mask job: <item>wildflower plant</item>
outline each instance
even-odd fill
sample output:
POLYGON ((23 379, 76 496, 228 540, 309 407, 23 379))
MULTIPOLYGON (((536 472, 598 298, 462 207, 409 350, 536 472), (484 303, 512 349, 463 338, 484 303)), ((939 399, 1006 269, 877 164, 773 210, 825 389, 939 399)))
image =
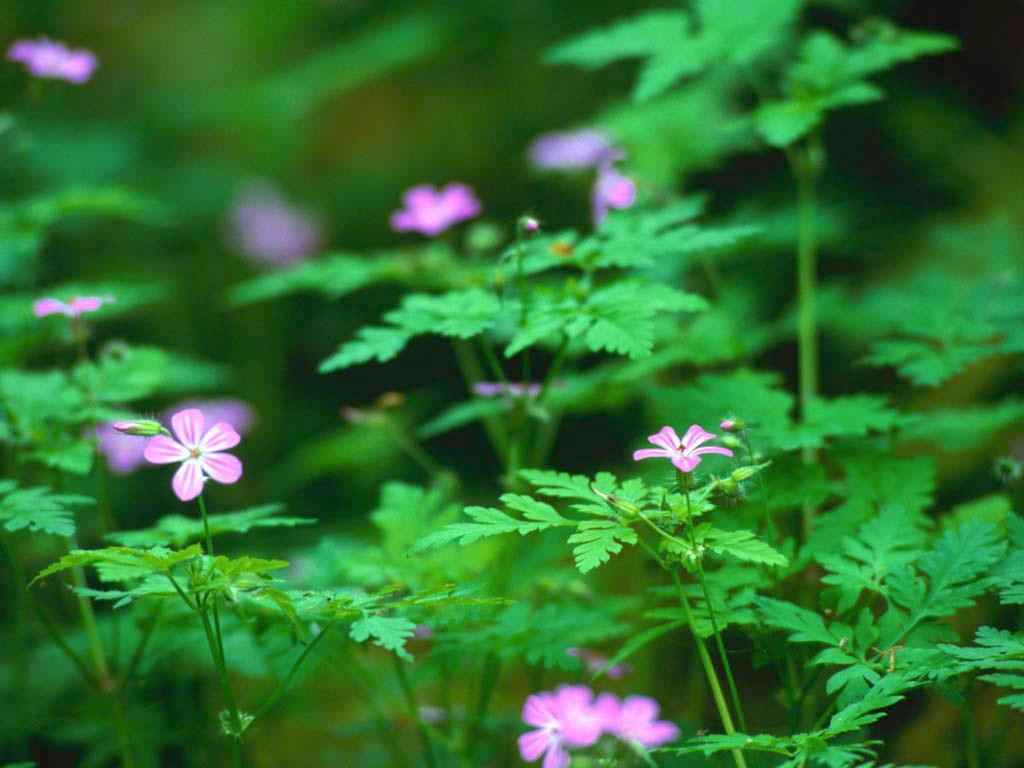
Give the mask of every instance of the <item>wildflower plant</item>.
MULTIPOLYGON (((0 203, 0 449, 0 531, 6 559, 3 678, 27 705, 5 717, 0 758, 45 765, 49 741, 81 754, 83 765, 155 766, 164 753, 202 765, 323 764, 410 766, 688 766, 882 768, 951 751, 969 767, 1015 765, 1024 705, 1024 533, 1019 396, 1024 291, 1017 202, 991 208, 996 192, 979 181, 967 215, 921 215, 910 228, 887 210, 888 229, 874 241, 863 210, 839 193, 850 170, 831 167, 859 110, 883 101, 890 69, 956 51, 953 37, 789 0, 696 1, 630 14, 552 45, 547 77, 600 78, 606 65, 634 82, 623 100, 571 125, 530 126, 517 151, 525 184, 555 190, 582 212, 577 228, 542 194, 509 210, 485 175, 464 164, 442 185, 407 183, 448 173, 435 157, 369 184, 352 217, 367 217, 384 248, 324 252, 329 204, 316 216, 285 201, 274 182, 248 183, 250 155, 203 200, 168 200, 198 172, 191 166, 152 196, 99 184, 33 190, 0 203), (181 255, 178 234, 198 219, 214 231, 189 263, 145 281, 49 283, 51 254, 110 220, 181 255), (762 163, 770 195, 750 181, 715 197, 693 190, 732 163, 762 163), (950 742, 911 748, 893 733, 911 720, 932 734, 940 717, 950 742), (233 250, 270 269, 229 280, 233 250), (883 241, 885 264, 868 255, 883 241)), ((303 116, 329 114, 328 99, 390 70, 426 66, 451 29, 424 16, 397 17, 257 86, 162 116, 196 138, 245 129, 268 169, 287 156, 303 116)), ((93 88, 98 56, 41 38, 12 43, 7 58, 35 75, 93 88)), ((30 131, 43 116, 28 109, 0 131, 30 131)), ((36 155, 21 184, 55 173, 36 155)), ((993 169, 1016 162, 994 149, 993 169)))

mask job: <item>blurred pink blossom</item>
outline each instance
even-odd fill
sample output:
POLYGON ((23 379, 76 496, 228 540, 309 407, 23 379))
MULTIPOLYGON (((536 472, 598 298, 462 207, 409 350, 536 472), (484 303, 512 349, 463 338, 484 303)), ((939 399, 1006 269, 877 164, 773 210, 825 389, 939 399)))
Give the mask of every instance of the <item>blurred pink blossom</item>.
POLYGON ((22 39, 13 43, 7 53, 8 60, 23 63, 30 75, 43 78, 61 79, 74 84, 82 84, 89 80, 98 65, 98 60, 94 53, 85 49, 70 49, 63 43, 41 37, 34 40, 22 39))
POLYGON ((657 720, 660 705, 653 699, 645 696, 628 696, 620 701, 618 697, 610 693, 602 693, 593 706, 605 731, 625 741, 636 743, 647 749, 655 748, 679 738, 680 732, 676 725, 668 721, 657 720))
POLYGON ((421 185, 410 188, 403 195, 403 208, 396 211, 391 215, 390 222, 392 229, 399 232, 414 231, 430 237, 438 235, 457 223, 476 217, 481 212, 481 205, 471 188, 464 184, 456 182, 439 189, 429 185, 421 185))
POLYGON ((632 180, 609 165, 600 167, 592 192, 592 210, 595 224, 600 225, 606 217, 610 209, 625 209, 632 206, 636 198, 636 185, 632 180))
POLYGON ((602 732, 602 722, 592 706, 593 692, 585 686, 564 686, 553 692, 542 692, 529 696, 525 701, 522 714, 524 723, 537 728, 519 736, 518 745, 522 759, 528 762, 535 762, 543 756, 543 768, 567 768, 571 759, 567 749, 587 747, 596 743, 602 732))
POLYGON ((252 261, 277 266, 287 266, 301 261, 318 250, 322 246, 323 235, 320 223, 314 215, 288 203, 272 185, 265 182, 254 182, 243 188, 234 203, 230 215, 230 238, 234 246, 252 261))
POLYGON ((111 297, 74 297, 67 303, 57 299, 48 297, 39 299, 33 303, 33 311, 36 316, 41 318, 54 314, 62 314, 69 317, 75 317, 98 310, 103 304, 111 303, 115 300, 111 297))

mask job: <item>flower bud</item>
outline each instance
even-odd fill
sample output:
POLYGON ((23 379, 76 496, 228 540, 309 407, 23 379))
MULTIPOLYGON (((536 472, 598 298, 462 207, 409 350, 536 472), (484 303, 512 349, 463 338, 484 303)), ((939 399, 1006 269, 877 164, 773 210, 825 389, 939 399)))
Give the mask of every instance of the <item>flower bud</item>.
POLYGON ((633 518, 637 517, 640 511, 640 507, 633 503, 612 494, 608 494, 601 491, 591 484, 591 490, 606 502, 622 512, 625 517, 633 518))
POLYGON ((535 218, 531 216, 522 216, 519 221, 519 225, 522 231, 527 235, 534 234, 540 230, 540 222, 535 218))
POLYGON ((730 449, 734 450, 740 447, 740 441, 732 435, 727 435, 722 437, 719 442, 724 446, 730 449))
POLYGON ((724 431, 731 432, 736 432, 744 430, 746 426, 745 422, 739 419, 730 418, 722 421, 720 424, 720 428, 724 431))
POLYGON ((167 432, 164 428, 158 421, 147 419, 132 420, 120 421, 113 424, 113 428, 120 433, 134 436, 147 437, 152 437, 167 432))
POLYGON ((721 480, 720 485, 723 491, 728 494, 736 494, 739 490, 739 486, 732 478, 721 480))
POLYGON ((730 476, 731 480, 737 483, 743 482, 751 478, 758 472, 758 467, 747 465, 738 468, 732 471, 730 476))

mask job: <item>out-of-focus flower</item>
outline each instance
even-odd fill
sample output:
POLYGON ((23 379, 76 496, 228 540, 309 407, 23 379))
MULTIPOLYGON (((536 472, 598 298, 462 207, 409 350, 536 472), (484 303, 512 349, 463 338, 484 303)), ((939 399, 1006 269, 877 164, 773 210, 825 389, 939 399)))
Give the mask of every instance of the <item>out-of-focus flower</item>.
POLYGON ((318 250, 322 244, 323 236, 321 224, 314 215, 290 204, 283 198, 275 187, 265 182, 254 182, 243 188, 234 203, 230 215, 230 238, 235 247, 253 261, 278 266, 286 266, 297 263, 318 250))
POLYGON ((659 705, 654 699, 644 696, 629 696, 620 701, 618 697, 610 693, 603 693, 597 699, 594 706, 603 730, 625 741, 635 743, 647 749, 655 748, 679 738, 680 732, 676 725, 668 721, 657 720, 659 713, 659 705))
POLYGON ((470 186, 460 183, 451 183, 440 190, 430 185, 421 185, 410 188, 403 195, 403 208, 396 211, 389 217, 392 229, 399 232, 414 231, 430 237, 440 234, 455 224, 475 217, 481 212, 481 205, 470 186))
POLYGON ((531 164, 538 168, 563 170, 588 168, 609 164, 623 157, 623 151, 616 146, 601 132, 592 128, 573 131, 544 133, 533 141, 527 151, 531 164))
POLYGON ((33 303, 33 311, 36 316, 41 318, 54 314, 62 314, 69 317, 77 317, 83 314, 94 312, 104 304, 114 302, 112 297, 94 297, 74 297, 68 302, 48 297, 39 299, 33 303))
POLYGON ((542 388, 542 384, 537 382, 511 382, 507 383, 499 382, 478 382, 471 387, 474 393, 482 397, 498 397, 507 394, 512 397, 517 398, 527 395, 534 397, 538 395, 542 388))
POLYGON ((212 423, 225 422, 236 430, 239 434, 244 436, 251 431, 256 421, 256 417, 252 407, 242 400, 235 398, 217 398, 215 399, 192 399, 179 402, 169 408, 165 412, 164 420, 169 420, 174 413, 188 409, 200 409, 208 422, 212 423))
POLYGON ((615 168, 614 163, 626 157, 624 151, 615 145, 600 131, 589 129, 543 134, 531 144, 528 153, 531 162, 536 168, 562 170, 593 168, 598 172, 590 195, 595 226, 600 226, 610 209, 623 209, 632 206, 636 198, 636 186, 634 182, 615 168))
POLYGON ((236 482, 242 475, 242 464, 236 456, 224 452, 240 443, 240 436, 230 424, 221 421, 204 431, 205 421, 203 414, 199 409, 192 408, 175 413, 171 420, 177 440, 165 435, 158 435, 148 440, 145 447, 144 456, 149 463, 159 464, 181 462, 181 466, 175 473, 172 484, 175 494, 183 501, 191 501, 202 493, 205 480, 209 478, 221 483, 230 484, 236 482))
POLYGON ((694 424, 687 431, 681 440, 672 427, 666 426, 658 433, 647 438, 650 443, 659 447, 655 449, 642 449, 634 452, 633 457, 636 461, 651 458, 668 458, 682 472, 690 472, 700 463, 702 454, 718 454, 732 457, 733 453, 730 449, 717 446, 700 447, 706 442, 713 439, 716 435, 705 432, 699 425, 694 424))
POLYGON ((610 166, 606 166, 599 169, 596 181, 592 191, 592 208, 595 224, 600 225, 606 217, 609 209, 624 209, 632 206, 636 198, 636 186, 633 181, 610 166))
POLYGON ((547 691, 531 695, 525 701, 522 714, 524 723, 537 728, 519 736, 518 745, 522 759, 528 762, 534 762, 543 757, 543 768, 567 768, 571 759, 568 749, 592 746, 602 734, 603 722, 592 707, 593 692, 585 686, 563 686, 553 693, 547 691))
POLYGON ((70 49, 63 43, 41 37, 34 40, 22 39, 13 43, 7 53, 8 60, 23 63, 27 72, 36 77, 55 79, 61 79, 74 84, 82 84, 89 80, 98 65, 97 57, 91 51, 84 49, 70 49))
MULTIPOLYGON (((575 656, 580 659, 584 667, 589 674, 593 674, 603 667, 608 661, 608 659, 587 648, 571 647, 566 650, 567 655, 575 656)), ((623 678, 630 670, 629 664, 616 664, 607 668, 604 673, 610 679, 617 680, 623 678)), ((603 494, 607 499, 607 495, 603 494)))
POLYGON ((129 474, 145 463, 144 455, 146 443, 145 439, 125 434, 115 429, 114 424, 104 423, 97 426, 96 432, 99 450, 103 453, 106 458, 107 464, 111 471, 119 475, 129 474))
POLYGON ((525 216, 520 219, 520 223, 523 231, 527 234, 534 234, 540 230, 540 222, 535 217, 529 216, 525 216))

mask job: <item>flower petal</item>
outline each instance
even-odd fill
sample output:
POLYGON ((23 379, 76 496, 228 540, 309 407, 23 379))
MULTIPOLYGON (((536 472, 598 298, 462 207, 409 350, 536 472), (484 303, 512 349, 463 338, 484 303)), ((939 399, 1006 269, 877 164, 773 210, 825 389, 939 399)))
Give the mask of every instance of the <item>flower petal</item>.
POLYGON ((204 420, 203 413, 199 409, 191 408, 180 411, 171 417, 172 426, 181 443, 188 449, 197 448, 203 436, 204 420))
POLYGON ((241 461, 232 454, 222 453, 211 453, 200 456, 199 462, 204 472, 211 478, 220 483, 227 484, 235 483, 241 477, 243 470, 241 461))
POLYGON ((554 699, 553 695, 547 692, 529 695, 523 704, 522 719, 526 724, 541 727, 551 726, 557 722, 554 699))
POLYGON ((236 446, 240 441, 240 436, 236 430, 228 422, 220 422, 213 425, 201 439, 198 446, 201 451, 205 453, 222 451, 236 446))
POLYGON ((704 437, 709 434, 699 425, 693 424, 687 430, 682 439, 681 443, 684 448, 696 447, 696 446, 715 436, 704 437))
POLYGON ((104 304, 104 300, 99 297, 75 297, 70 303, 70 310, 73 315, 79 315, 84 313, 93 312, 97 310, 104 304))
POLYGON ((633 452, 633 459, 637 461, 650 458, 672 458, 676 453, 662 449, 641 449, 633 452))
POLYGON ((698 456, 692 455, 684 455, 672 459, 672 463, 680 470, 684 472, 691 472, 699 464, 701 460, 698 456))
POLYGON ((543 762, 543 768, 568 768, 571 759, 569 753, 556 742, 548 751, 543 762))
POLYGON ((155 464, 163 464, 183 461, 189 458, 190 454, 189 450, 179 443, 166 435, 156 435, 145 442, 144 458, 149 462, 155 464))
POLYGON ((202 494, 204 480, 199 461, 194 459, 190 459, 183 463, 176 472, 172 481, 173 490, 181 501, 190 501, 202 494))
POLYGON ((680 440, 678 435, 673 428, 669 426, 665 426, 657 434, 649 436, 648 441, 652 444, 659 446, 669 451, 674 452, 680 447, 680 440))
POLYGON ((700 447, 688 452, 688 455, 694 456, 704 454, 718 454, 728 456, 733 456, 732 450, 718 446, 706 446, 704 447, 700 447))
POLYGON ((522 734, 518 739, 518 747, 522 759, 527 762, 534 762, 551 746, 558 740, 549 730, 539 729, 522 734))
POLYGON ((33 303, 33 311, 36 316, 41 318, 53 314, 58 313, 70 315, 71 311, 69 307, 65 303, 53 298, 42 298, 33 303))

